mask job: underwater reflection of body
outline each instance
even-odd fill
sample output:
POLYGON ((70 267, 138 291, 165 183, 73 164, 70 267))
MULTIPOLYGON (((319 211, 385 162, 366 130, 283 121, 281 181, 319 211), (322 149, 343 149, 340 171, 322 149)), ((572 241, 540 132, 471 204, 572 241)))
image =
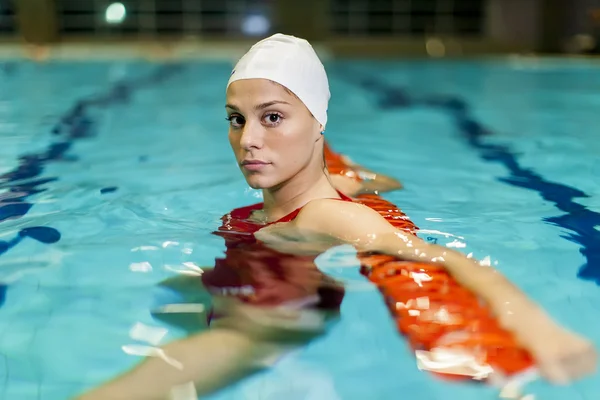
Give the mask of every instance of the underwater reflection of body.
MULTIPOLYGON (((79 399, 167 399, 177 388, 195 386, 198 395, 205 395, 228 385, 269 364, 271 360, 322 335, 337 318, 345 288, 315 267, 314 258, 333 246, 348 244, 355 247, 367 275, 384 294, 399 323, 399 329, 408 335, 410 344, 427 348, 441 343, 455 327, 444 326, 436 331, 412 330, 416 316, 409 307, 427 292, 437 303, 456 298, 450 313, 465 317, 457 326, 468 336, 458 341, 458 347, 495 349, 509 343, 509 355, 531 354, 541 374, 553 382, 569 382, 593 371, 596 365, 595 350, 589 341, 561 327, 497 271, 453 250, 423 241, 414 234, 416 227, 393 205, 372 194, 354 194, 354 199, 334 186, 324 162, 330 163, 329 169, 350 178, 364 179, 341 155, 337 159, 343 164, 336 166, 335 155, 326 150, 323 133, 327 122, 327 108, 330 95, 327 77, 323 66, 308 41, 278 34, 257 43, 237 64, 227 86, 227 118, 230 124, 228 139, 248 186, 262 190, 264 202, 235 210, 224 216, 217 234, 223 236, 227 245, 225 257, 193 279, 165 282, 169 287, 206 288, 212 299, 210 328, 163 346, 161 352, 177 362, 176 367, 160 358, 149 357, 130 371, 83 395, 79 399), (481 300, 487 307, 468 308, 481 300), (486 323, 469 325, 470 317, 486 323)), ((524 359, 518 370, 531 360, 524 359)))

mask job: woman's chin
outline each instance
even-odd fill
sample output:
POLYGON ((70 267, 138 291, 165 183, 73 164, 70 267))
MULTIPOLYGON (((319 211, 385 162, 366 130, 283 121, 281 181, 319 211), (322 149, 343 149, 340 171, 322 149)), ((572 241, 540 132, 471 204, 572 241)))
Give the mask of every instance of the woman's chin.
POLYGON ((259 190, 268 189, 272 187, 273 186, 272 182, 269 181, 263 177, 255 176, 246 176, 246 181, 249 186, 253 189, 259 190))

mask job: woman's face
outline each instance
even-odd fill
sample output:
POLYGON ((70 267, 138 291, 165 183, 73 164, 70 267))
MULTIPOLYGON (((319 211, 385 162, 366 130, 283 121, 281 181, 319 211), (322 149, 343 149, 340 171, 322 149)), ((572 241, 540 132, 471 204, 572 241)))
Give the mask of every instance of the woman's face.
POLYGON ((301 101, 282 86, 266 79, 249 79, 232 82, 227 91, 226 108, 230 124, 228 137, 238 163, 250 187, 257 189, 271 189, 291 179, 307 168, 314 156, 316 143, 321 136, 319 124, 301 101))

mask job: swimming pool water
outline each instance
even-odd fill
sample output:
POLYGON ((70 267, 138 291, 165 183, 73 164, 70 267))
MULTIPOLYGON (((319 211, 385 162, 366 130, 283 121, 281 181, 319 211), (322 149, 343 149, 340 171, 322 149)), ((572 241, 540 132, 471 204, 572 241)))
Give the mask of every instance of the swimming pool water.
MULTIPOLYGON (((131 333, 135 325, 169 329, 161 344, 184 334, 153 319, 149 311, 164 298, 154 285, 188 263, 209 267, 224 248, 219 238, 210 234, 226 211, 259 200, 256 192, 248 189, 234 163, 227 144, 223 89, 231 68, 227 61, 160 65, 137 62, 51 63, 38 65, 13 60, 0 66, 0 399, 65 399, 132 366, 139 358, 125 353, 121 346, 146 343, 131 333)), ((327 136, 333 146, 369 168, 400 178, 406 189, 384 196, 397 204, 423 229, 421 236, 489 260, 562 323, 600 343, 596 306, 600 299, 600 185, 595 177, 600 174, 599 103, 600 76, 592 61, 534 61, 497 60, 449 62, 409 61, 404 62, 340 61, 328 63, 332 93, 327 136)), ((358 275, 351 255, 341 250, 329 253, 319 266, 349 283, 342 321, 324 338, 282 359, 276 367, 219 393, 212 399, 420 399, 425 400, 494 398, 494 389, 466 384, 445 383, 417 369, 413 358, 390 320, 378 293, 358 275)), ((593 399, 600 386, 597 375, 560 389, 538 381, 529 388, 540 399, 593 399)))

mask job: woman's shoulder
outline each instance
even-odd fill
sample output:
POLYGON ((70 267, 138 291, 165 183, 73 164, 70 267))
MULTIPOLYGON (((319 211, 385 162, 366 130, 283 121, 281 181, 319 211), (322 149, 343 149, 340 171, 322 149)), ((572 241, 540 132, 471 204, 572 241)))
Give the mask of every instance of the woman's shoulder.
POLYGON ((372 210, 359 202, 349 198, 344 197, 339 199, 327 198, 315 199, 308 202, 299 212, 296 220, 311 219, 317 218, 327 220, 346 217, 351 218, 355 216, 360 216, 366 212, 368 213, 372 210))
POLYGON ((395 228, 376 211, 365 205, 354 201, 343 201, 331 199, 315 199, 308 203, 300 212, 294 222, 298 230, 318 235, 325 235, 351 241, 369 241, 376 235, 395 232, 395 228))

